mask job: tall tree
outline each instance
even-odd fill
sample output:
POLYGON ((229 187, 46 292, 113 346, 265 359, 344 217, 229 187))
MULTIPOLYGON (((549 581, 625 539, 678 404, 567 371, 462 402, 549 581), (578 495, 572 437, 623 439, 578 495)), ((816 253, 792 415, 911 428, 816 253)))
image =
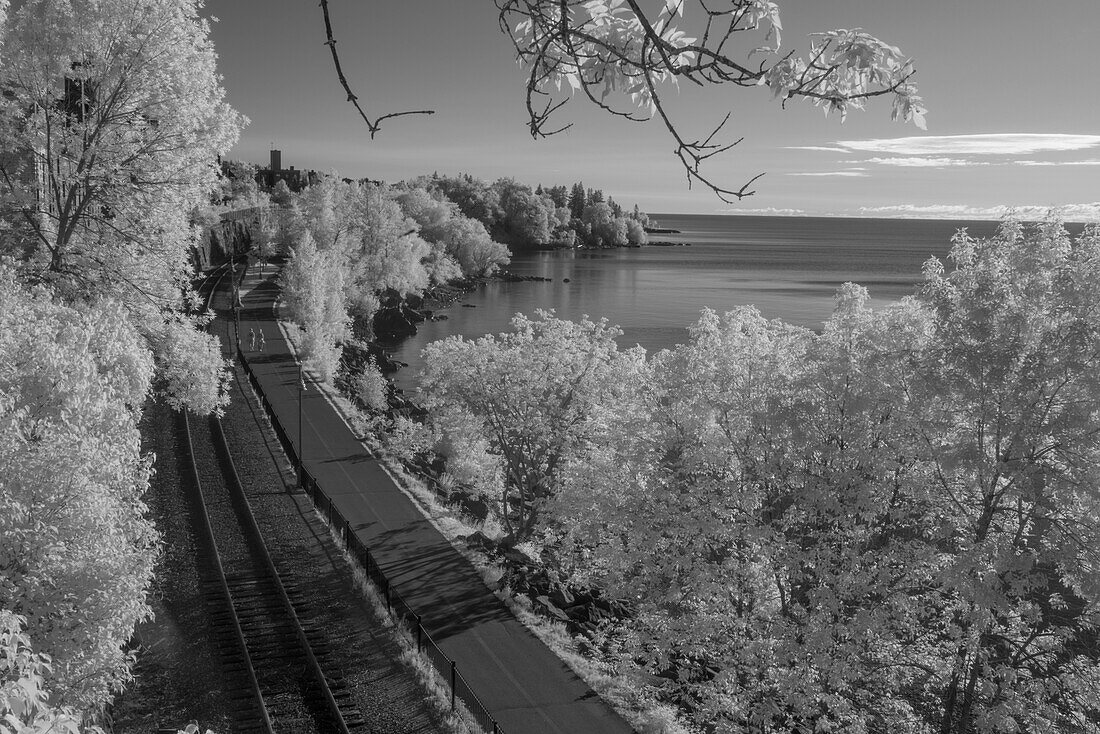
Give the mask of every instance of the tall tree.
POLYGON ((350 247, 351 240, 357 236, 362 225, 364 200, 356 183, 343 181, 336 171, 332 171, 304 190, 296 200, 317 247, 323 250, 340 250, 350 247))
POLYGON ((507 264, 510 260, 510 253, 507 247, 493 240, 482 224, 475 220, 459 215, 446 222, 442 228, 440 240, 444 245, 446 253, 458 262, 464 275, 478 277, 493 273, 499 266, 507 264))
POLYGON ((927 358, 922 363, 926 387, 918 395, 924 449, 931 467, 934 492, 945 521, 943 542, 949 559, 940 570, 945 596, 956 601, 950 625, 945 630, 953 648, 944 659, 949 671, 942 688, 942 732, 1017 730, 1097 731, 1100 727, 1100 694, 1095 684, 1100 672, 1097 633, 1100 620, 1100 438, 1095 426, 1100 410, 1100 378, 1095 367, 1100 351, 1100 231, 1094 225, 1074 240, 1057 221, 1033 225, 1004 223, 994 238, 978 240, 959 233, 950 254, 956 268, 949 272, 935 259, 925 267, 926 282, 921 292, 936 316, 927 358))
POLYGON ((442 177, 432 182, 433 187, 441 191, 447 199, 458 206, 463 215, 479 221, 491 232, 503 217, 497 190, 484 181, 479 180, 468 174, 455 177, 442 177))
POLYGON ((556 208, 560 208, 567 207, 569 202, 569 189, 563 185, 557 185, 552 187, 547 191, 556 208))
POLYGON ((304 356, 317 370, 323 380, 331 380, 337 369, 340 355, 336 345, 346 337, 348 326, 348 312, 345 302, 346 293, 343 254, 331 248, 319 250, 310 232, 306 229, 292 248, 290 257, 280 276, 281 289, 286 301, 288 315, 304 332, 304 356))
POLYGON ((619 352, 614 339, 622 332, 603 321, 574 323, 555 318, 551 312, 539 312, 533 320, 518 314, 513 320, 511 331, 470 341, 455 336, 429 345, 424 352, 425 367, 421 382, 426 404, 435 410, 433 417, 451 445, 458 448, 448 461, 499 465, 500 482, 493 488, 500 492, 493 504, 505 528, 518 540, 528 536, 539 522, 543 505, 558 490, 561 472, 590 429, 590 415, 594 405, 611 399, 643 361, 642 350, 619 352), (463 452, 479 452, 480 457, 463 456, 463 452))
POLYGON ((568 206, 574 219, 580 219, 587 201, 585 188, 582 182, 577 182, 572 186, 568 202, 568 206))
POLYGON ((535 246, 547 243, 550 239, 552 208, 548 201, 535 195, 530 187, 509 178, 502 178, 493 183, 493 188, 498 194, 503 215, 494 233, 503 241, 520 246, 535 246))
POLYGON ((426 189, 414 187, 399 194, 398 200, 404 212, 416 222, 420 229, 421 236, 430 243, 442 247, 442 256, 453 259, 462 270, 455 277, 463 275, 467 277, 486 275, 510 260, 510 253, 505 246, 492 240, 483 224, 460 213, 457 206, 446 200, 440 191, 434 197, 426 189))
POLYGON ((283 208, 290 207, 294 199, 294 194, 290 190, 285 180, 280 179, 272 189, 270 195, 271 203, 276 206, 283 208))
MULTIPOLYGON (((243 120, 225 103, 208 26, 194 0, 28 0, 8 20, 0 82, 5 97, 0 109, 0 216, 7 226, 0 228, 0 251, 15 256, 26 279, 49 283, 59 297, 71 302, 109 298, 124 304, 153 346, 172 342, 165 338, 186 309, 190 275, 189 249, 196 235, 187 217, 195 207, 207 201, 217 179, 216 157, 233 145, 243 120)), ((201 379, 216 384, 222 375, 221 360, 203 365, 201 379)))

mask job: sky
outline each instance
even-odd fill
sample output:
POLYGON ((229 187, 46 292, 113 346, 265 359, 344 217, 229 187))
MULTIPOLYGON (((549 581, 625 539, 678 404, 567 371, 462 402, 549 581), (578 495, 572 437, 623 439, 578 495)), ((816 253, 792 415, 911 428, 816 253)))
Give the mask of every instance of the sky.
MULTIPOLYGON (((212 30, 229 103, 252 120, 229 157, 265 165, 270 147, 281 149, 283 164, 393 182, 427 173, 468 173, 489 181, 506 175, 532 185, 581 182, 650 212, 998 218, 1007 206, 1028 214, 1059 206, 1068 220, 1100 219, 1100 82, 1091 70, 1100 4, 1094 0, 781 0, 784 50, 806 50, 811 32, 858 27, 898 47, 915 60, 917 85, 929 111, 926 131, 890 119, 890 102, 884 97, 841 120, 801 101, 781 107, 765 89, 679 87, 663 94, 686 137, 703 137, 730 112, 729 139, 745 139, 705 169, 711 178, 735 188, 761 172, 755 195, 728 205, 700 186, 690 189, 661 122, 633 123, 606 115, 578 96, 558 116, 573 128, 549 139, 533 140, 526 127, 525 78, 508 38, 500 31, 493 0, 329 0, 344 73, 370 116, 410 109, 434 109, 435 115, 390 119, 374 140, 339 85, 325 41, 322 9, 312 0, 207 0, 205 13, 218 19, 212 30)), ((696 0, 687 0, 687 21, 701 12, 696 0)), ((656 9, 664 0, 644 0, 656 9)))

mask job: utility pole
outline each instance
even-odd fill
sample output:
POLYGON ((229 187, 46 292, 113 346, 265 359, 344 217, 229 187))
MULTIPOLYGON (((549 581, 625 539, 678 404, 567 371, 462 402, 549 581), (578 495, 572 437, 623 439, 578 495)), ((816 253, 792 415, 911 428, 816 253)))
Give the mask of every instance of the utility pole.
POLYGON ((240 301, 238 281, 236 275, 236 240, 231 240, 232 246, 229 266, 231 278, 231 293, 235 332, 234 330, 235 343, 238 353, 240 350, 240 301))
POLYGON ((302 429, 302 414, 303 394, 307 387, 304 380, 304 376, 301 362, 299 359, 298 364, 298 445, 299 483, 301 487, 305 488, 304 449, 302 429))

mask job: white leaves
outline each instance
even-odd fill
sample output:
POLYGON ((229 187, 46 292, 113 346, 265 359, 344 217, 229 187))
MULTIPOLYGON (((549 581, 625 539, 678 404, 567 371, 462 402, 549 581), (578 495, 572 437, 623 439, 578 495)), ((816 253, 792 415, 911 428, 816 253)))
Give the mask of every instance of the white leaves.
MULTIPOLYGON (((605 110, 639 120, 651 117, 659 111, 659 89, 685 77, 701 85, 768 86, 780 101, 801 97, 820 107, 824 115, 838 113, 843 120, 851 109, 862 109, 867 99, 885 93, 893 93, 896 118, 924 127, 924 110, 910 81, 913 64, 900 50, 858 29, 842 29, 813 35, 809 54, 778 56, 783 26, 779 5, 772 0, 738 0, 726 7, 704 5, 710 31, 701 41, 674 25, 692 0, 662 0, 653 18, 637 15, 630 4, 616 0, 590 0, 572 8, 563 23, 558 3, 547 0, 524 0, 508 4, 508 10, 522 17, 514 37, 521 60, 532 68, 529 86, 531 117, 532 134, 553 134, 543 129, 561 101, 553 93, 585 91, 587 97, 605 110), (743 38, 756 43, 745 43, 745 62, 737 62, 737 41, 743 38), (773 57, 771 62, 748 63, 760 53, 773 57), (727 33, 715 30, 728 23, 727 33)), ((691 178, 712 184, 698 174, 698 166, 711 150, 684 144, 679 152, 691 178)), ((689 138, 675 133, 682 142, 689 138)))
MULTIPOLYGON (((190 251, 195 233, 188 215, 206 202, 216 182, 215 159, 235 142, 244 119, 225 104, 208 27, 192 0, 148 0, 70 3, 53 0, 23 2, 8 21, 0 84, 13 103, 0 105, 0 153, 19 161, 36 157, 45 180, 37 183, 33 176, 7 176, 0 183, 0 198, 10 201, 34 199, 36 184, 56 193, 55 206, 43 207, 31 226, 13 230, 24 240, 16 246, 31 254, 20 266, 25 272, 40 273, 48 262, 56 273, 48 278, 59 298, 73 303, 101 297, 116 301, 150 341, 156 340, 166 314, 181 312, 191 270, 190 251), (79 69, 81 104, 57 104, 74 69, 79 69)), ((216 381, 205 387, 213 393, 220 389, 216 381)))
POLYGON ((697 41, 668 23, 670 17, 682 17, 687 0, 668 0, 653 26, 656 37, 647 43, 645 27, 624 0, 589 0, 571 20, 583 38, 563 37, 558 23, 550 20, 559 16, 544 8, 517 24, 514 39, 520 51, 520 58, 535 66, 538 90, 567 90, 571 94, 590 86, 601 103, 609 107, 615 103, 614 95, 621 94, 629 98, 633 106, 651 115, 655 108, 646 77, 655 85, 675 81, 677 67, 693 63, 697 56, 696 52, 684 49, 697 41), (671 67, 663 64, 666 57, 673 63, 671 67), (652 40, 660 40, 660 50, 652 40))
POLYGON ((686 343, 651 359, 640 386, 609 407, 568 473, 554 508, 582 576, 638 603, 626 633, 638 644, 627 654, 649 661, 654 671, 691 672, 697 650, 713 674, 669 683, 709 705, 695 709, 702 722, 737 731, 800 720, 819 731, 935 730, 948 695, 969 696, 956 681, 971 679, 983 693, 970 700, 978 730, 1054 731, 1049 722, 1100 714, 1097 684, 1096 662, 1074 649, 1081 635, 1091 634, 1100 587, 1100 496, 1099 377, 1095 369, 1100 333, 1100 229, 1071 239, 1056 220, 1030 226, 1008 223, 989 241, 959 233, 952 246, 953 272, 931 259, 919 296, 873 311, 865 288, 845 283, 820 335, 765 320, 753 309, 701 314, 686 343))
POLYGON ((900 119, 906 122, 912 121, 919 129, 926 130, 925 116, 926 112, 921 97, 916 94, 916 88, 907 84, 900 87, 894 96, 892 114, 892 119, 896 120, 900 119))
POLYGON ((572 92, 579 91, 582 87, 582 81, 579 72, 575 71, 570 71, 562 74, 561 77, 569 86, 572 92))
POLYGON ((349 319, 346 301, 345 264, 340 251, 332 249, 322 251, 317 248, 312 236, 306 231, 293 248, 291 257, 281 273, 280 280, 289 315, 303 330, 303 357, 324 381, 331 381, 338 367, 340 352, 336 345, 346 337, 349 319))
POLYGON ((797 96, 806 96, 827 115, 838 112, 843 120, 850 109, 862 109, 867 98, 884 90, 893 90, 892 119, 913 122, 923 129, 925 111, 914 86, 906 80, 913 74, 912 61, 902 55, 899 49, 884 43, 859 29, 847 30, 842 29, 825 33, 813 34, 814 41, 807 59, 789 55, 764 72, 760 81, 773 89, 773 95, 784 100, 797 96))
POLYGON ((622 332, 606 323, 586 320, 577 323, 556 319, 551 312, 539 312, 533 320, 517 314, 510 332, 469 341, 456 337, 432 343, 425 350, 421 388, 435 425, 441 429, 452 475, 478 478, 486 486, 497 486, 512 500, 493 507, 509 530, 529 535, 540 517, 535 511, 560 489, 560 476, 595 426, 600 407, 611 403, 638 366, 637 354, 618 352, 614 339, 622 332))
POLYGON ((214 335, 201 330, 193 320, 182 318, 172 318, 152 330, 160 379, 158 392, 173 409, 189 409, 200 415, 211 414, 220 415, 229 402, 228 382, 231 378, 231 362, 222 358, 221 341, 214 335))
POLYGON ((141 500, 150 476, 149 462, 141 456, 136 422, 153 372, 152 358, 118 304, 84 305, 80 311, 56 304, 45 290, 21 288, 6 268, 0 268, 0 489, 0 569, 0 608, 21 608, 37 647, 52 657, 56 666, 51 686, 60 701, 92 708, 106 703, 111 688, 127 679, 128 665, 122 649, 137 622, 148 614, 144 594, 151 579, 157 537, 141 500))
POLYGON ((44 680, 53 672, 49 656, 35 652, 30 637, 22 630, 27 619, 6 609, 0 609, 0 731, 4 734, 79 734, 82 730, 88 734, 101 734, 99 727, 81 728, 81 715, 70 707, 54 707, 44 680))

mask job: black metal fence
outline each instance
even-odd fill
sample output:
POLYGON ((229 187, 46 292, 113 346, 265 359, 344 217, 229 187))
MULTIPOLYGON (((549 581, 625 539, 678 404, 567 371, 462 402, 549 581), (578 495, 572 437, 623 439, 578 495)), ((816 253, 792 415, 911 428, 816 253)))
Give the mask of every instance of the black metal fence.
POLYGON ((242 350, 238 348, 238 358, 263 406, 275 431, 287 454, 298 469, 300 483, 313 502, 316 509, 325 516, 347 550, 384 598, 388 611, 416 639, 417 649, 439 674, 449 687, 452 711, 460 701, 474 720, 489 734, 503 734, 504 730, 485 707, 458 670, 458 665, 441 650, 423 626, 421 616, 411 608, 392 586, 378 565, 366 544, 360 539, 313 475, 304 467, 289 436, 273 410, 259 381, 248 362, 242 350))

